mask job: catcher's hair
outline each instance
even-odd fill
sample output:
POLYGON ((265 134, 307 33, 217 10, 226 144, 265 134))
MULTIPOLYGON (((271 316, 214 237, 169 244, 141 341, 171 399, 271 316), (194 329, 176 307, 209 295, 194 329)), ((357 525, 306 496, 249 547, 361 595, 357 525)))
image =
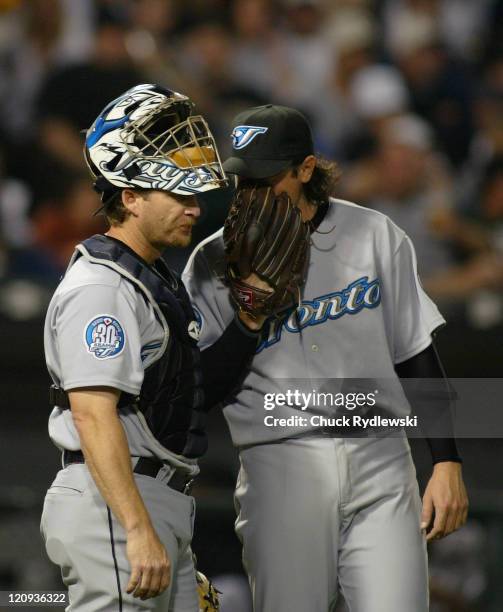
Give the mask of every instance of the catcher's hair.
MULTIPOLYGON (((314 204, 319 205, 327 201, 329 196, 333 194, 334 188, 341 175, 341 172, 336 162, 329 160, 325 158, 316 156, 316 164, 310 181, 303 186, 305 197, 314 204)), ((297 176, 298 169, 303 160, 294 163, 293 168, 294 176, 297 176)))
MULTIPOLYGON (((113 191, 113 194, 108 196, 103 206, 103 213, 109 224, 113 226, 121 225, 131 214, 122 202, 122 195, 123 189, 118 189, 113 191)), ((136 193, 142 194, 146 199, 151 190, 134 187, 135 188, 129 188, 136 193)))
POLYGON ((124 205, 122 201, 122 190, 120 188, 105 200, 103 208, 103 213, 106 219, 111 226, 117 226, 122 224, 126 220, 130 213, 124 205))

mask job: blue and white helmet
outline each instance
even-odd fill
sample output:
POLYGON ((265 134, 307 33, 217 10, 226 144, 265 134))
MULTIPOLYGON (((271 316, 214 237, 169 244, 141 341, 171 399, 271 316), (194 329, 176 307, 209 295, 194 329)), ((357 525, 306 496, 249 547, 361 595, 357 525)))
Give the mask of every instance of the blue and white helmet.
POLYGON ((107 105, 87 131, 84 152, 89 169, 96 181, 95 186, 98 191, 105 192, 128 187, 163 190, 182 195, 194 195, 226 185, 226 178, 214 139, 205 120, 199 115, 192 115, 194 106, 188 97, 154 84, 144 84, 133 87, 107 105))

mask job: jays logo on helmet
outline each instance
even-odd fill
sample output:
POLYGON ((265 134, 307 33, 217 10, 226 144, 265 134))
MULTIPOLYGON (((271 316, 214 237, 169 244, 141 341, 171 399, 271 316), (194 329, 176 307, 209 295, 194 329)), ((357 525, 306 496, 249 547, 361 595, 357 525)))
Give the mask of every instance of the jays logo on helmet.
POLYGON ((85 151, 86 162, 95 179, 101 177, 113 187, 135 187, 164 190, 182 195, 190 195, 214 189, 226 184, 226 180, 214 139, 203 116, 192 114, 194 106, 188 97, 154 84, 143 84, 130 89, 106 106, 86 134, 85 151))
POLYGON ((252 142, 259 134, 263 134, 269 131, 267 127, 254 126, 246 125, 239 125, 234 128, 231 136, 234 149, 240 149, 244 148, 252 142))

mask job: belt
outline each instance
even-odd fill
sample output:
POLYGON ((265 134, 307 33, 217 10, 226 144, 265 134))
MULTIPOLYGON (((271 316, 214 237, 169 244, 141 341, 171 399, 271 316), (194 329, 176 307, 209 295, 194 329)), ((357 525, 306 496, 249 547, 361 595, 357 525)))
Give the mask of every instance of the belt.
MULTIPOLYGON (((169 487, 179 492, 186 494, 190 494, 194 479, 188 475, 185 471, 175 468, 167 483, 169 487)), ((134 473, 156 478, 160 471, 165 465, 157 459, 144 457, 140 457, 133 470, 134 473)), ((85 463, 84 454, 80 451, 63 450, 63 464, 65 468, 72 463, 85 463)))

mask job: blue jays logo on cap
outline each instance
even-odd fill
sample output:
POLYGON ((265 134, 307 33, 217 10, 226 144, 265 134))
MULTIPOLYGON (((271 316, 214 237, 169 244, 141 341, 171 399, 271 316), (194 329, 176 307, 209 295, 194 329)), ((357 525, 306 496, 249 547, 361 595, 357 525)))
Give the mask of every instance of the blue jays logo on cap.
POLYGON ((262 134, 268 131, 267 127, 254 126, 246 125, 239 125, 234 128, 231 136, 233 143, 233 149, 241 149, 245 147, 251 143, 257 135, 262 134))
POLYGON ((86 327, 84 337, 88 352, 98 359, 109 359, 118 356, 124 348, 126 339, 124 331, 119 321, 111 315, 99 315, 91 320, 86 327))

